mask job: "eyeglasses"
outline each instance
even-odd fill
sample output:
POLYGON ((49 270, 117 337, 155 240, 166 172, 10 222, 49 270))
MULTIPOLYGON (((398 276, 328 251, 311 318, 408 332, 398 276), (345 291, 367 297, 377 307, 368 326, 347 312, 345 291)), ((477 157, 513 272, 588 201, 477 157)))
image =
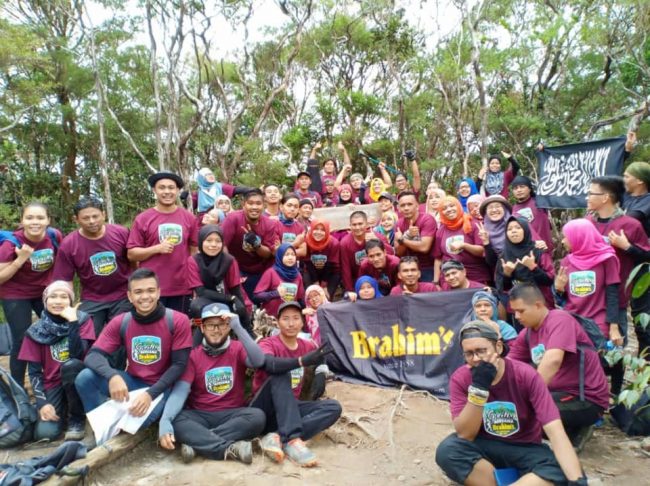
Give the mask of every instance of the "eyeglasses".
POLYGON ((215 323, 203 324, 203 326, 206 330, 210 331, 219 330, 225 330, 229 325, 228 321, 223 323, 215 323))
POLYGON ((478 348, 478 349, 471 351, 465 351, 464 350, 463 355, 466 360, 470 360, 475 356, 479 359, 481 359, 486 356, 489 350, 489 348, 478 348))
POLYGON ((600 196, 605 195, 605 193, 589 192, 587 192, 587 197, 594 196, 600 196))

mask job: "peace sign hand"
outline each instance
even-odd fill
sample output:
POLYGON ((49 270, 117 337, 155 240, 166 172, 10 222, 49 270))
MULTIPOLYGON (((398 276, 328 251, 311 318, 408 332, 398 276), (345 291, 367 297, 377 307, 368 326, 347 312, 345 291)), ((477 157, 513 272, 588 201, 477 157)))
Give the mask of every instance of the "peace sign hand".
POLYGON ((482 222, 478 222, 477 225, 478 231, 478 235, 481 241, 484 246, 489 244, 489 235, 482 222))
POLYGON ((560 266, 559 270, 555 278, 554 285, 556 290, 560 293, 564 293, 566 285, 568 282, 568 276, 566 267, 560 266))

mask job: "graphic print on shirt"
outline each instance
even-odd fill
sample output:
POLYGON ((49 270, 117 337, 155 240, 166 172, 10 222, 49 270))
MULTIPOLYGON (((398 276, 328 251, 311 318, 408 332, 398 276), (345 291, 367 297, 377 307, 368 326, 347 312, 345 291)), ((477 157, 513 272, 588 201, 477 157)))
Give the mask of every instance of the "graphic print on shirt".
POLYGON ((52 266, 54 262, 54 251, 50 249, 35 250, 30 257, 30 262, 32 271, 37 272, 45 272, 49 270, 52 266))
POLYGON ((158 230, 159 240, 162 244, 165 240, 176 246, 183 242, 183 229, 181 225, 173 223, 166 223, 158 226, 158 230))
POLYGON ((234 387, 234 379, 233 368, 229 366, 225 367, 219 367, 208 370, 205 374, 205 381, 206 391, 211 394, 218 396, 222 396, 229 392, 234 387))
POLYGON ((596 290, 596 275, 594 271, 588 270, 583 271, 572 272, 569 276, 569 290, 571 294, 580 297, 585 297, 593 294, 596 290))
POLYGON ((366 250, 364 249, 356 252, 355 251, 354 257, 355 255, 355 261, 356 265, 361 265, 363 259, 367 257, 366 250))
POLYGON ((297 284, 284 282, 279 285, 286 291, 283 297, 284 302, 291 302, 295 300, 298 288, 297 284))
POLYGON ((530 352, 531 356, 531 360, 535 366, 537 366, 541 363, 543 356, 545 352, 545 347, 543 343, 541 343, 531 349, 530 352))
POLYGON ((526 219, 529 223, 533 221, 534 220, 534 216, 533 212, 531 208, 522 208, 517 211, 517 212, 520 216, 526 219))
POLYGON ((294 389, 298 387, 301 383, 303 377, 304 371, 305 370, 301 367, 297 368, 290 371, 291 379, 291 388, 294 389))
POLYGON ((54 344, 50 345, 50 353, 53 360, 58 362, 63 363, 69 360, 70 358, 68 337, 65 337, 58 342, 54 344))
POLYGON ((292 244, 295 240, 297 235, 293 233, 282 233, 281 243, 285 243, 292 244))
POLYGON ((452 254, 459 254, 463 251, 462 248, 457 250, 452 249, 452 244, 460 242, 464 242, 464 236, 462 235, 455 235, 447 238, 445 244, 447 253, 452 254))
POLYGON ((313 254, 309 257, 312 263, 316 269, 323 269, 328 260, 327 255, 319 254, 313 254))
POLYGON ((139 336, 132 338, 131 345, 131 357, 134 362, 144 365, 150 365, 159 361, 160 361, 162 353, 162 345, 161 338, 157 336, 145 336, 139 336))
POLYGON ((519 432, 519 420, 515 404, 511 402, 496 401, 486 403, 483 410, 483 422, 484 430, 488 433, 500 437, 507 437, 519 432))
POLYGON ((89 258, 94 274, 100 276, 106 276, 110 275, 116 271, 118 267, 117 268, 116 254, 112 251, 103 251, 105 252, 100 252, 93 255, 89 258))

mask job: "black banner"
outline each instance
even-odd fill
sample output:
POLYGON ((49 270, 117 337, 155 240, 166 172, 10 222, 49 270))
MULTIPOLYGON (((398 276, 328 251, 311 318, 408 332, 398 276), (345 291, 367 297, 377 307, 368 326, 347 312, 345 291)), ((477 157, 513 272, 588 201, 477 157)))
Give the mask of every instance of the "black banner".
POLYGON ((539 180, 536 193, 536 202, 538 207, 545 208, 586 208, 586 197, 591 179, 598 176, 607 175, 621 175, 623 170, 623 159, 626 137, 618 137, 590 142, 554 147, 545 147, 543 151, 536 154, 539 164, 539 180))
POLYGON ((358 301, 354 303, 335 303, 321 306, 317 312, 323 340, 329 341, 334 349, 326 361, 330 369, 343 379, 348 381, 387 386, 406 384, 413 388, 426 390, 438 397, 447 399, 449 394, 448 384, 450 375, 464 362, 458 341, 457 334, 471 311, 471 297, 477 289, 419 294, 408 296, 391 296, 369 301, 358 301))

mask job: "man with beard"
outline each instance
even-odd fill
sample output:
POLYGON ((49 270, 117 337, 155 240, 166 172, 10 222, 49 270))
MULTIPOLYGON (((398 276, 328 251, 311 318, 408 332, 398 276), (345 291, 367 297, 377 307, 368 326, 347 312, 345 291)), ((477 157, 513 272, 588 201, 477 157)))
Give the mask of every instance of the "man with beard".
POLYGON ((434 292, 438 290, 432 282, 420 282, 421 274, 417 257, 411 256, 406 256, 401 258, 398 267, 398 278, 400 283, 391 290, 390 295, 410 295, 418 293, 434 292))
POLYGON ((420 213, 416 193, 409 191, 400 192, 398 203, 401 216, 398 221, 395 233, 395 248, 397 256, 414 256, 418 259, 421 272, 422 281, 429 282, 433 281, 433 270, 434 262, 431 250, 437 228, 437 224, 434 218, 426 213, 420 213))
MULTIPOLYGON (((391 290, 398 282, 397 276, 400 259, 396 256, 387 254, 383 241, 377 240, 371 240, 366 242, 365 248, 367 257, 361 264, 359 271, 359 276, 366 275, 371 277, 377 280, 382 295, 389 295, 391 290)), ((350 291, 347 296, 352 300, 351 295, 350 291)))

